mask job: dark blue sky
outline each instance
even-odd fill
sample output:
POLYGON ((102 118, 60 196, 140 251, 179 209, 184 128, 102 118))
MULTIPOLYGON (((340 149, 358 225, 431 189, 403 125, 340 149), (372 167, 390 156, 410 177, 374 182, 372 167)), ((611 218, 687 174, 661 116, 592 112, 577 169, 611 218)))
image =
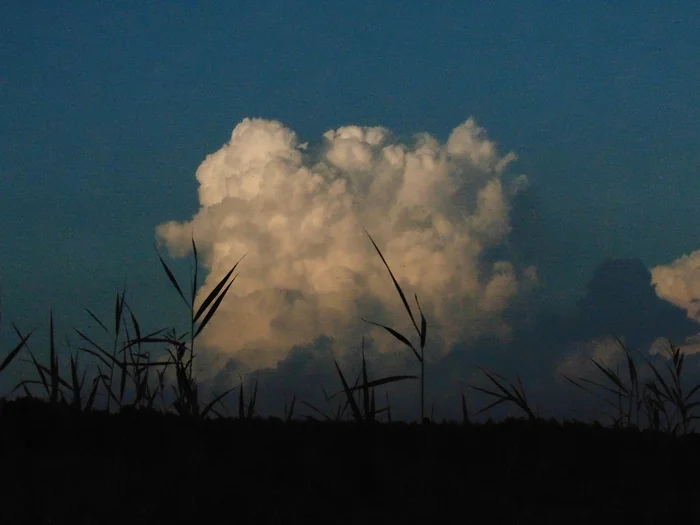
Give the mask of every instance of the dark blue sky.
POLYGON ((189 220, 198 208, 196 170, 205 157, 230 139, 232 129, 245 117, 275 118, 298 133, 302 140, 318 141, 325 131, 349 124, 387 127, 401 137, 425 130, 441 140, 472 115, 504 152, 513 150, 519 157, 510 170, 526 174, 532 183, 512 219, 515 247, 521 260, 536 265, 546 286, 540 294, 559 303, 580 297, 595 268, 607 257, 639 258, 648 268, 670 262, 699 248, 700 134, 700 6, 692 2, 503 2, 256 2, 240 8, 238 2, 23 2, 3 8, 0 23, 0 266, 4 341, 12 319, 25 328, 45 327, 50 306, 59 311, 65 323, 79 325, 85 318, 78 303, 108 315, 117 289, 127 280, 133 302, 158 325, 184 312, 174 300, 153 248, 155 226, 169 220, 189 220))

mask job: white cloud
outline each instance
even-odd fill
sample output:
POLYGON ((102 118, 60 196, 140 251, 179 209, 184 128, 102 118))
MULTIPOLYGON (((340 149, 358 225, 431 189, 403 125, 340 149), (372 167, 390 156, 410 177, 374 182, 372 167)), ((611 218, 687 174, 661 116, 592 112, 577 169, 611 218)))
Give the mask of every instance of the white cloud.
POLYGON ((684 255, 667 265, 659 265, 651 270, 653 283, 658 296, 685 310, 690 318, 700 322, 700 250, 697 250, 688 255, 684 255))
MULTIPOLYGON (((275 366, 295 344, 308 344, 321 333, 336 338, 340 343, 356 345, 362 330, 368 329, 361 316, 409 331, 410 324, 387 272, 363 230, 371 233, 409 298, 417 293, 429 323, 429 336, 438 332, 443 348, 430 347, 436 357, 453 343, 470 340, 485 330, 508 331, 500 316, 514 297, 537 281, 534 268, 518 269, 506 261, 487 261, 484 251, 505 241, 509 231, 509 198, 527 183, 522 176, 509 184, 502 176, 515 155, 499 156, 495 145, 471 119, 455 129, 444 146, 428 134, 417 135, 413 144, 398 144, 385 128, 350 126, 326 132, 319 152, 300 143, 295 133, 278 122, 247 118, 235 128, 228 143, 205 159, 196 172, 201 208, 189 223, 167 222, 157 227, 157 235, 175 257, 189 254, 192 233, 209 274, 199 293, 200 302, 238 259, 248 253, 239 267, 240 274, 213 320, 202 333, 201 344, 225 356, 235 356, 253 366, 275 366)), ((380 341, 394 344, 385 332, 380 341)))

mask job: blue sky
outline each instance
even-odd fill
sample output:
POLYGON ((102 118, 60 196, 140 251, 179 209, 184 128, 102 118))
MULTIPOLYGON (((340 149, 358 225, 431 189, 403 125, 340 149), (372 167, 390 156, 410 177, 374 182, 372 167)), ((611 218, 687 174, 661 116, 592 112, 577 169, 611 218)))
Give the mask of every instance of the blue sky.
MULTIPOLYGON (((637 258, 650 270, 699 249, 700 141, 700 59, 700 8, 691 2, 404 2, 400 4, 369 2, 259 2, 242 8, 233 2, 121 2, 27 2, 4 8, 0 23, 0 271, 3 315, 0 336, 6 350, 14 340, 9 321, 45 332, 49 308, 54 308, 65 332, 87 320, 80 304, 109 316, 116 291, 126 281, 133 304, 158 327, 186 314, 169 287, 153 247, 156 227, 168 221, 190 221, 199 208, 195 172, 204 159, 231 139, 232 130, 246 117, 276 120, 296 133, 300 142, 318 143, 326 131, 350 125, 389 128, 401 141, 423 131, 444 142, 455 128, 472 116, 502 152, 518 154, 508 171, 527 176, 529 183, 512 210, 510 258, 519 264, 536 266, 541 285, 530 295, 534 309, 571 305, 586 293, 586 285, 605 258, 637 258)), ((170 263, 186 273, 187 261, 170 263)))

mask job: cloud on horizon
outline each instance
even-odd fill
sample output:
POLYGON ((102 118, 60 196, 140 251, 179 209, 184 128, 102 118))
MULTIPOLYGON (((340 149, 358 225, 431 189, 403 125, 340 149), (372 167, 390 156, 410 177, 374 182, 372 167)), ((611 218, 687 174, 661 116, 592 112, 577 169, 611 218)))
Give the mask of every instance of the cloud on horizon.
POLYGON ((188 256, 193 234, 209 276, 197 295, 199 302, 245 253, 239 277, 202 336, 202 345, 217 352, 220 364, 231 358, 255 368, 276 366, 296 346, 309 344, 321 336, 333 337, 337 350, 358 345, 360 334, 381 335, 384 347, 392 347, 381 329, 373 330, 359 318, 390 324, 403 331, 408 319, 387 271, 363 230, 372 235, 407 294, 417 294, 430 326, 432 360, 446 354, 455 343, 472 341, 487 332, 507 338, 511 330, 502 315, 515 298, 537 286, 536 268, 520 267, 505 259, 489 260, 487 251, 505 242, 511 227, 509 220, 510 200, 528 184, 525 176, 507 177, 506 170, 516 157, 513 153, 502 155, 471 118, 453 130, 445 145, 426 133, 417 134, 411 144, 399 143, 386 128, 350 126, 328 131, 317 145, 300 144, 295 133, 275 120, 245 119, 234 129, 230 141, 205 159, 198 169, 200 211, 188 223, 168 222, 157 227, 157 236, 174 257, 188 256))
MULTIPOLYGON (((416 135, 412 144, 398 142, 386 128, 349 126, 327 132, 317 144, 300 143, 295 133, 276 121, 247 118, 234 129, 230 141, 205 159, 197 171, 200 209, 190 222, 166 222, 157 227, 157 236, 174 257, 188 256, 193 234, 208 277, 198 293, 199 303, 244 253, 240 275, 201 338, 202 377, 214 391, 223 391, 258 370, 261 382, 260 413, 280 414, 292 395, 323 407, 322 384, 331 393, 339 386, 332 358, 336 356, 352 378, 359 373, 359 347, 363 334, 372 377, 419 372, 412 352, 384 331, 363 323, 361 317, 392 326, 408 336, 415 335, 389 276, 363 229, 372 234, 409 298, 416 292, 429 324, 426 390, 436 404, 436 416, 458 418, 461 388, 467 384, 485 384, 476 364, 514 378, 519 373, 545 414, 563 418, 583 400, 561 377, 595 376, 594 357, 615 367, 622 355, 613 334, 646 355, 660 359, 667 337, 691 353, 697 348, 697 252, 649 271, 639 259, 604 260, 594 272, 583 296, 571 311, 548 311, 535 302, 540 281, 536 267, 518 262, 518 253, 506 250, 513 227, 512 205, 526 190, 528 178, 507 173, 515 154, 502 155, 471 118, 454 130, 444 145, 426 133, 416 135)), ((406 382, 390 386, 393 417, 412 419, 417 412, 417 385, 406 382)), ((578 408, 588 415, 606 406, 590 401, 578 408)), ((484 406, 489 399, 476 399, 472 391, 469 407, 484 406)), ((509 409, 499 414, 520 415, 509 409)))

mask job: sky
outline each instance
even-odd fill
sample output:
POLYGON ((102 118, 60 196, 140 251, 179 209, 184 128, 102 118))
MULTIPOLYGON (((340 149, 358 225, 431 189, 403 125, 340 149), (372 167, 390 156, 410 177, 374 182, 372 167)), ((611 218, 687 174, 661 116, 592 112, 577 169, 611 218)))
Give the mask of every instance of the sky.
MULTIPOLYGON (((662 363, 659 338, 670 337, 693 353, 700 319, 700 218, 696 204, 700 191, 700 58, 700 8, 689 2, 402 2, 401 7, 373 2, 261 2, 244 6, 231 2, 24 2, 4 7, 0 25, 0 356, 18 343, 11 323, 32 334, 30 349, 46 356, 49 312, 54 312, 64 364, 78 345, 73 328, 100 333, 85 309, 110 320, 116 293, 126 286, 128 303, 147 328, 187 327, 187 307, 173 290, 157 257, 160 252, 183 284, 187 284, 193 234, 202 264, 199 302, 243 255, 234 285, 200 338, 202 387, 222 390, 259 371, 261 410, 278 415, 294 395, 321 403, 321 387, 340 389, 332 357, 356 372, 363 336, 373 375, 417 372, 415 357, 388 333, 362 319, 390 325, 406 335, 415 335, 388 273, 365 231, 373 237, 410 300, 417 293, 428 323, 426 386, 438 418, 457 414, 461 387, 484 380, 477 366, 522 379, 544 414, 560 416, 600 406, 560 378, 596 373, 590 358, 621 362, 612 334, 662 363)), ((416 418, 416 384, 390 386, 394 413, 416 418)), ((0 376, 0 392, 7 393, 30 369, 17 361, 0 376)), ((488 397, 469 391, 470 408, 484 407, 488 397)))

